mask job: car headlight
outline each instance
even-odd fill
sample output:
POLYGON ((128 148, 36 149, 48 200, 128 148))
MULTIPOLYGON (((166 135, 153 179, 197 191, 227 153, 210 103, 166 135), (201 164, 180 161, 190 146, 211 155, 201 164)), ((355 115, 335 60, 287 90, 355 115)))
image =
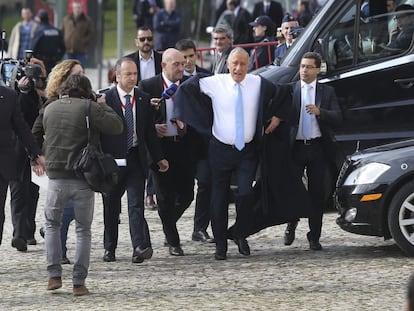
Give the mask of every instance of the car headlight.
POLYGON ((351 186, 349 185, 357 185, 373 183, 384 173, 390 168, 390 166, 382 163, 372 162, 358 168, 352 172, 347 177, 343 185, 351 186))

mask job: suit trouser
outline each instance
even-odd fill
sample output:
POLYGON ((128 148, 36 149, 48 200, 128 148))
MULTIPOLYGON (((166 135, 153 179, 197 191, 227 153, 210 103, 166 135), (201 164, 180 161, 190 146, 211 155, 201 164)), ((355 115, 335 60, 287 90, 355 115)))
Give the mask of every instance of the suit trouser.
POLYGON ((184 212, 190 205, 194 197, 194 162, 191 157, 188 147, 184 141, 175 142, 162 139, 162 146, 165 158, 169 161, 169 170, 163 173, 153 171, 154 183, 157 199, 159 216, 162 222, 164 234, 169 245, 175 247, 181 244, 176 224, 184 212))
POLYGON ((240 199, 245 196, 252 195, 253 190, 252 186, 255 176, 258 160, 257 150, 254 143, 247 144, 243 150, 239 151, 232 146, 221 143, 213 137, 210 142, 209 151, 209 156, 212 179, 211 218, 213 234, 216 242, 216 248, 221 251, 227 251, 228 202, 228 197, 231 178, 233 171, 236 177, 238 190, 236 196, 236 221, 240 226, 248 221, 249 207, 244 204, 240 204, 240 199))
POLYGON ((39 194, 39 187, 31 182, 31 169, 28 161, 23 169, 22 180, 11 181, 9 184, 11 197, 11 210, 13 229, 13 238, 21 238, 26 240, 34 238, 34 234, 36 229, 35 218, 39 194))
POLYGON ((5 220, 5 202, 7 193, 8 183, 9 182, 5 181, 0 175, 0 246, 2 241, 3 228, 5 220))
POLYGON ((198 160, 196 164, 196 170, 197 188, 195 208, 194 219, 194 232, 201 231, 206 231, 209 224, 211 218, 210 213, 211 191, 211 175, 209 163, 207 159, 203 160, 198 160))
POLYGON ((127 166, 120 168, 119 182, 113 191, 107 195, 103 195, 104 211, 104 248, 109 251, 114 252, 117 246, 119 217, 121 209, 121 198, 125 191, 127 192, 129 227, 133 249, 137 247, 144 248, 151 246, 150 236, 147 222, 144 216, 144 201, 145 175, 140 160, 138 148, 134 147, 128 152, 127 159, 127 166))
POLYGON ((310 240, 319 241, 321 234, 323 213, 325 205, 329 195, 329 190, 327 186, 329 182, 329 163, 324 151, 322 142, 318 142, 310 145, 305 145, 301 143, 295 143, 293 150, 293 159, 297 170, 296 174, 303 175, 304 170, 306 167, 306 171, 308 183, 308 190, 311 200, 312 211, 308 220, 310 230, 309 235, 310 240))

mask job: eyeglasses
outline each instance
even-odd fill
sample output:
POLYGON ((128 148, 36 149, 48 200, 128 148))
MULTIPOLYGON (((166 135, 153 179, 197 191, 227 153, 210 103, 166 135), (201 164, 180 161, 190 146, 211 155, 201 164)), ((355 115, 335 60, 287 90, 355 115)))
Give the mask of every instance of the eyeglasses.
POLYGON ((145 37, 141 37, 137 38, 140 42, 144 42, 146 40, 149 42, 153 41, 153 37, 152 36, 149 36, 145 37))
POLYGON ((305 69, 309 69, 307 70, 318 68, 315 66, 302 64, 301 63, 300 68, 305 69))

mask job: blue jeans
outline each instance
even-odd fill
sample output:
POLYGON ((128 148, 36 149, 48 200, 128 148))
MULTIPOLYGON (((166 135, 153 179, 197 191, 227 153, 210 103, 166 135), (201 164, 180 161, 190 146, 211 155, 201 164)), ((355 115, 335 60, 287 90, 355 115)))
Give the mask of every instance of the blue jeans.
POLYGON ((73 201, 71 200, 66 203, 63 211, 63 215, 60 234, 62 234, 61 235, 62 257, 65 258, 66 257, 67 249, 66 244, 67 240, 67 236, 70 223, 75 219, 75 214, 74 212, 73 201))
POLYGON ((85 181, 74 179, 51 179, 49 182, 45 210, 45 239, 47 263, 47 270, 50 278, 61 277, 62 271, 61 263, 62 255, 62 250, 60 232, 63 211, 66 204, 69 200, 72 200, 75 214, 76 228, 76 251, 74 260, 73 275, 73 285, 84 285, 88 273, 91 245, 91 226, 93 218, 94 204, 94 193, 89 187, 85 181))

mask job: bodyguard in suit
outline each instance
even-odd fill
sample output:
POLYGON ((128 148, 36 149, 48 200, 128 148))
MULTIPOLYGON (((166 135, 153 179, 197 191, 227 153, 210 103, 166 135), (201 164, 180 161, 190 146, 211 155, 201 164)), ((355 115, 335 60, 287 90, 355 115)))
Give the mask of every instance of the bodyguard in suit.
POLYGON ((266 15, 271 18, 276 27, 276 28, 280 26, 283 16, 283 11, 282 6, 279 2, 275 1, 268 0, 264 0, 256 3, 252 14, 253 19, 255 19, 260 16, 265 15, 266 15))
POLYGON ((234 15, 234 18, 232 23, 232 27, 234 35, 233 40, 234 44, 239 44, 252 43, 253 40, 252 30, 248 23, 252 20, 250 13, 246 9, 242 8, 240 4, 240 0, 227 0, 227 6, 228 10, 232 11, 234 15))
MULTIPOLYGON (((342 118, 336 95, 332 87, 317 82, 317 76, 320 72, 321 56, 314 52, 308 52, 303 55, 300 66, 300 80, 292 85, 293 100, 291 117, 289 121, 293 125, 290 138, 292 149, 292 158, 294 162, 297 176, 301 176, 306 168, 308 184, 308 192, 310 197, 312 209, 308 221, 310 230, 307 234, 310 250, 323 250, 319 241, 321 234, 323 213, 329 194, 331 193, 329 176, 330 162, 335 160, 335 147, 331 128, 341 122, 342 118)), ((285 245, 291 245, 295 238, 295 231, 297 224, 297 220, 288 224, 285 234, 285 245)))
MULTIPOLYGON (((192 236, 193 241, 207 242, 211 243, 214 240, 208 235, 207 228, 210 222, 211 179, 207 156, 198 154, 201 153, 197 150, 199 147, 197 143, 202 138, 200 137, 192 144, 194 152, 199 155, 196 161, 196 169, 197 189, 195 210, 194 217, 194 226, 192 236)), ((209 74, 211 73, 209 71, 196 65, 196 47, 193 41, 188 39, 183 39, 177 42, 176 47, 184 56, 186 62, 185 65, 184 76, 188 77, 193 76, 198 73, 209 74)))
POLYGON ((183 79, 185 60, 183 54, 175 49, 172 48, 165 50, 162 56, 162 73, 152 78, 145 80, 139 81, 139 89, 148 94, 152 97, 151 101, 156 108, 155 120, 155 124, 164 155, 169 162, 170 168, 166 173, 155 171, 153 176, 158 204, 158 212, 162 222, 164 232, 169 248, 170 255, 177 256, 183 256, 184 254, 181 245, 176 223, 193 200, 194 192, 194 162, 191 155, 189 133, 185 133, 177 128, 176 124, 171 122, 174 103, 174 97, 164 100, 160 100, 162 92, 173 84, 179 85, 183 79))
POLYGON ((102 260, 109 262, 116 260, 115 254, 118 238, 118 223, 121 206, 121 196, 127 191, 130 234, 133 248, 132 263, 140 263, 151 258, 153 252, 147 223, 144 216, 144 193, 145 181, 148 171, 147 154, 148 150, 158 171, 164 172, 168 170, 168 163, 163 157, 152 119, 152 110, 149 97, 136 88, 137 78, 137 67, 132 59, 125 57, 117 61, 116 70, 117 86, 106 92, 106 100, 108 104, 124 121, 124 131, 118 135, 101 135, 101 143, 103 151, 111 154, 117 159, 121 159, 124 163, 120 165, 120 172, 119 181, 113 192, 103 196, 104 210, 104 244, 105 252, 102 260))
POLYGON ((137 68, 138 75, 137 79, 137 83, 142 80, 152 77, 161 72, 161 61, 162 57, 160 53, 159 53, 153 49, 154 43, 154 37, 152 31, 149 27, 144 26, 137 29, 137 34, 135 40, 135 44, 138 49, 136 52, 129 54, 125 56, 134 60, 136 64, 137 68))
MULTIPOLYGON (((36 168, 37 172, 43 173, 45 169, 44 163, 45 161, 44 156, 40 156, 40 150, 36 143, 26 122, 24 119, 17 101, 17 95, 15 91, 4 86, 0 86, 0 245, 1 245, 5 215, 4 210, 8 184, 12 180, 16 177, 16 168, 15 141, 15 134, 27 150, 32 160, 38 164, 36 168)), ((23 242, 22 245, 12 245, 19 249, 24 247, 26 243, 24 239, 17 239, 14 243, 18 243, 23 242)))

